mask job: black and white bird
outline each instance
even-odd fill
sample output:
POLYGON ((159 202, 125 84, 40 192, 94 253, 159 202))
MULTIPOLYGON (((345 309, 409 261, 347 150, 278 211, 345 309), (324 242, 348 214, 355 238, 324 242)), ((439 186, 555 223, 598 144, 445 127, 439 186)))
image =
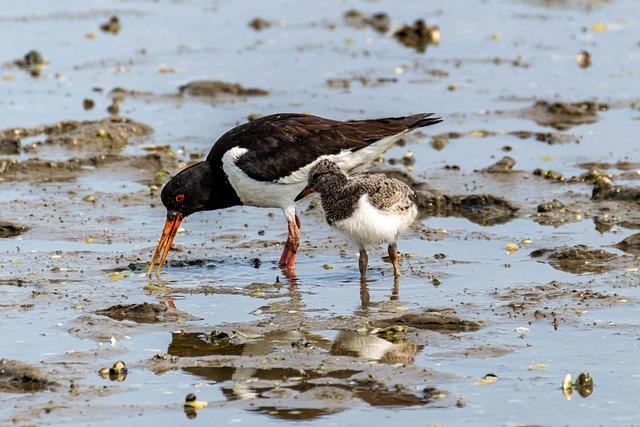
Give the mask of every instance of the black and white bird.
POLYGON ((367 246, 388 243, 388 253, 393 266, 395 279, 399 276, 399 263, 396 243, 401 232, 405 230, 415 221, 418 211, 416 204, 416 195, 412 189, 404 183, 383 174, 366 174, 350 178, 332 161, 327 159, 317 162, 309 171, 308 186, 319 194, 327 223, 344 233, 359 249, 359 265, 361 280, 365 280, 368 261, 367 246))
POLYGON ((166 184, 161 193, 161 199, 167 210, 167 218, 162 235, 154 253, 149 272, 150 276, 158 258, 162 252, 157 272, 161 269, 182 219, 195 212, 220 209, 241 205, 282 209, 288 224, 288 238, 278 265, 289 271, 294 270, 300 235, 300 222, 296 213, 295 198, 306 188, 308 171, 320 160, 329 159, 349 175, 366 171, 369 164, 406 133, 414 129, 440 123, 441 119, 429 113, 400 117, 363 120, 337 121, 310 115, 285 113, 267 116, 236 127, 226 133, 214 144, 205 161, 197 163, 181 171, 166 184))

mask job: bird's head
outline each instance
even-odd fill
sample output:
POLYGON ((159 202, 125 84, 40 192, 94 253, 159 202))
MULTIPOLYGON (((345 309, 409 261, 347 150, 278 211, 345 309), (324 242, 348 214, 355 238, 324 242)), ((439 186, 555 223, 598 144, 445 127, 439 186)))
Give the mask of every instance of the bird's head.
POLYGON ((150 276, 161 251, 162 255, 157 270, 157 274, 160 272, 182 220, 187 216, 193 213, 206 210, 216 209, 220 203, 221 196, 214 187, 215 183, 214 175, 210 164, 206 162, 199 162, 181 171, 166 183, 161 192, 161 199, 168 212, 162 235, 155 250, 148 273, 150 276))
POLYGON ((307 186, 301 191, 295 199, 296 202, 306 197, 314 192, 323 193, 342 186, 347 182, 347 177, 335 163, 327 159, 323 159, 318 162, 309 170, 307 186))
POLYGON ((334 162, 325 159, 320 161, 310 169, 308 177, 308 186, 315 191, 321 193, 331 191, 345 184, 347 180, 346 176, 334 162))

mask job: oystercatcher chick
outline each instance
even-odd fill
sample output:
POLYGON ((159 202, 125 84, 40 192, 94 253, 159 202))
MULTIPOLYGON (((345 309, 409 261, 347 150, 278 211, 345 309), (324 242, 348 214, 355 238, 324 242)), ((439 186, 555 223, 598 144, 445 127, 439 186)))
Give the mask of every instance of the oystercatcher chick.
POLYGON ((300 238, 300 221, 296 213, 295 199, 307 185, 308 171, 320 160, 329 159, 349 175, 365 171, 370 163, 403 135, 414 129, 439 123, 441 119, 429 113, 400 117, 363 120, 337 121, 310 115, 282 113, 263 117, 232 129, 217 140, 205 160, 182 170, 165 185, 161 193, 161 200, 167 210, 167 217, 162 235, 156 249, 148 272, 150 276, 159 257, 161 258, 156 273, 160 272, 181 222, 185 217, 196 212, 220 209, 241 205, 282 209, 288 224, 288 236, 279 264, 286 271, 293 272, 300 238))
POLYGON ((344 233, 359 248, 359 267, 361 280, 365 280, 368 261, 367 246, 387 243, 389 256, 393 266, 395 279, 399 276, 399 264, 397 248, 397 241, 400 233, 410 226, 415 220, 418 212, 415 192, 402 181, 390 178, 383 174, 366 174, 350 178, 331 160, 322 160, 316 163, 309 172, 308 186, 320 194, 322 205, 327 223, 344 233))

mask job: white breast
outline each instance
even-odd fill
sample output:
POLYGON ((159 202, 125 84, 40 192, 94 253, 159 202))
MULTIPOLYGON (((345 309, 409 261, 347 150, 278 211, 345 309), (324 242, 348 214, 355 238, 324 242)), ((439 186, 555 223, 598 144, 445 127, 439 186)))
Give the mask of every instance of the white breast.
POLYGON ((334 227, 346 234, 354 243, 360 247, 364 247, 368 245, 386 243, 392 243, 398 240, 398 235, 412 224, 417 215, 417 208, 414 206, 409 210, 399 213, 383 211, 372 206, 368 199, 368 195, 364 194, 358 201, 358 206, 354 212, 349 218, 335 222, 334 227))

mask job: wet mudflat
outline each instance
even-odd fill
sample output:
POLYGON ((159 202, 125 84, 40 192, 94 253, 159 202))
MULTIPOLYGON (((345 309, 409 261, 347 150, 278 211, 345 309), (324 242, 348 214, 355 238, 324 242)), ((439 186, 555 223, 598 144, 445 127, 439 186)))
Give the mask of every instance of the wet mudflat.
POLYGON ((0 81, 0 381, 0 424, 141 425, 200 423, 267 425, 285 421, 317 425, 383 425, 397 421, 425 425, 639 425, 635 397, 640 389, 636 358, 640 320, 638 285, 640 209, 639 101, 634 91, 640 66, 635 1, 502 1, 454 1, 437 5, 394 2, 172 2, 14 2, 0 11, 2 50, 0 81), (287 232, 280 211, 244 207, 193 215, 184 222, 160 279, 144 276, 165 217, 158 191, 171 174, 206 155, 211 143, 226 130, 253 117, 284 111, 301 111, 334 118, 362 118, 432 111, 444 116, 445 123, 410 135, 375 166, 409 183, 419 194, 421 217, 400 243, 403 275, 396 284, 382 249, 370 253, 369 283, 359 284, 355 250, 324 223, 317 199, 302 204, 302 242, 296 278, 286 278, 276 265, 287 232), (581 371, 590 373, 594 387, 562 388, 566 373, 576 380, 581 371), (183 406, 189 392, 209 406, 183 406), (110 372, 117 361, 125 361, 127 370, 110 372))

